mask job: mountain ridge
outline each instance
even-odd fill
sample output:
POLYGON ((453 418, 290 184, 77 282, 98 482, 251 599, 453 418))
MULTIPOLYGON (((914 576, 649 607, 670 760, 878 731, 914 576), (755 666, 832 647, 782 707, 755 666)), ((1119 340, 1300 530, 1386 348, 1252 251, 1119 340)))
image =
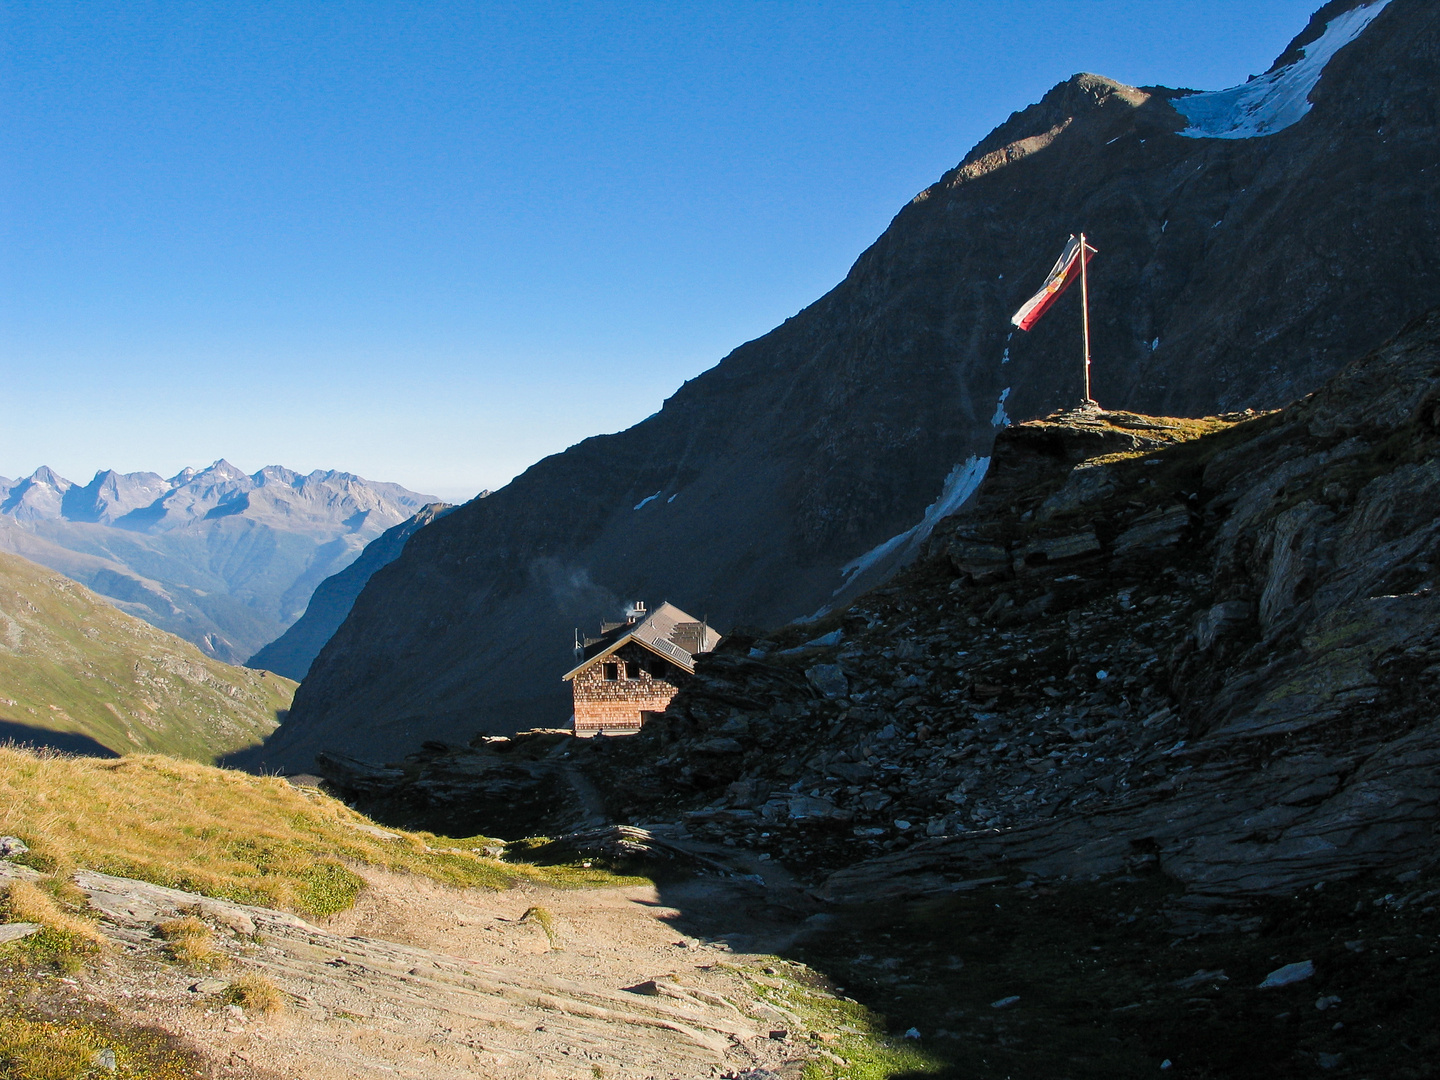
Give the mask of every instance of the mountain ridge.
POLYGON ((98 471, 88 484, 75 484, 45 465, 17 481, 0 479, 0 549, 24 556, 81 581, 129 613, 188 639, 218 659, 237 664, 283 632, 302 612, 314 587, 358 556, 366 543, 434 500, 394 484, 368 481, 352 473, 321 469, 303 475, 278 465, 247 474, 222 458, 203 470, 187 468, 167 480, 154 472, 98 471))
POLYGON ((1283 406, 1426 310, 1440 286, 1440 210, 1435 173, 1437 90, 1434 65, 1440 14, 1418 0, 1327 8, 1331 20, 1363 7, 1377 9, 1364 31, 1330 57, 1297 122, 1258 138, 1189 138, 1173 91, 1078 75, 1012 117, 903 209, 836 287, 800 313, 679 388, 658 413, 625 432, 585 440, 414 537, 401 557, 374 576, 311 669, 288 722, 266 746, 273 763, 306 769, 316 749, 392 756, 423 741, 560 724, 569 710, 559 680, 574 627, 611 618, 627 599, 670 600, 719 624, 778 625, 845 598, 843 567, 920 522, 957 466, 986 455, 998 424, 1050 412, 1079 398, 1078 313, 1071 295, 1028 336, 1012 333, 1008 316, 1039 283, 1065 236, 1084 228, 1100 251, 1091 276, 1095 396, 1110 408, 1181 416, 1283 406))

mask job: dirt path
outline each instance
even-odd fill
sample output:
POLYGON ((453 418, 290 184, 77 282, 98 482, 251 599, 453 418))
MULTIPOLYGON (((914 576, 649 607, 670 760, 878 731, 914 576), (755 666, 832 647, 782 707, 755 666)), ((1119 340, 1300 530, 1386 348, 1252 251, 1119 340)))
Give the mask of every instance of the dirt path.
POLYGON ((589 778, 572 765, 566 765, 561 768, 562 775, 574 793, 583 811, 583 816, 576 827, 580 828, 603 825, 610 820, 602 797, 589 778))
POLYGON ((105 1000, 135 1019, 187 1035, 215 1062, 221 1075, 298 1077, 307 1080, 371 1077, 460 1078, 718 1077, 762 1069, 798 1076, 806 1046, 801 1018, 765 996, 768 980, 756 967, 776 963, 760 950, 787 930, 773 920, 762 885, 740 878, 698 877, 662 893, 653 886, 560 891, 526 884, 504 892, 451 889, 420 878, 364 870, 369 885, 356 906, 319 927, 279 912, 217 901, 83 870, 75 876, 119 947, 114 955, 77 977, 76 993, 105 1000), (195 909, 214 928, 229 965, 209 983, 165 960, 154 924, 195 909), (217 993, 225 981, 247 971, 261 971, 284 990, 292 1004, 278 1017, 250 1017, 220 1003, 217 993), (684 931, 702 926, 734 932, 702 939, 684 931), (545 908, 549 918, 523 917, 532 908, 545 908))

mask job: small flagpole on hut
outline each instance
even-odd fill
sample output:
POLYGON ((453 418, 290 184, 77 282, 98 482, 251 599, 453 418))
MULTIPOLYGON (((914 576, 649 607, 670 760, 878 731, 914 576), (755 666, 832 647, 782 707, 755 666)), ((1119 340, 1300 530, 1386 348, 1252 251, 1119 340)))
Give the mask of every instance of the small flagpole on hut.
POLYGON ((1084 404, 1089 405, 1095 404, 1091 396, 1091 382, 1090 377, 1091 357, 1088 306, 1088 284, 1087 259, 1088 245, 1086 235, 1082 232, 1080 236, 1080 258, 1082 293, 1082 318, 1084 349, 1084 404))

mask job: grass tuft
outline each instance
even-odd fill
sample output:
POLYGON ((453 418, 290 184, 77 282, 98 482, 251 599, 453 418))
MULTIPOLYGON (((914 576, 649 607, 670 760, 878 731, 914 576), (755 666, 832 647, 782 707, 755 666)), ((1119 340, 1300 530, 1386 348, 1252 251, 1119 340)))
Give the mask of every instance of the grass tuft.
POLYGON ((212 929, 193 914, 156 924, 156 931, 167 943, 167 952, 177 962, 187 967, 202 970, 214 970, 226 964, 226 957, 215 948, 212 929))
POLYGON ((547 908, 540 906, 532 906, 526 910, 519 921, 522 923, 533 922, 539 925, 546 935, 552 950, 559 950, 557 929, 555 917, 547 908))
POLYGON ((274 982, 262 974, 249 973, 239 977, 228 986, 222 997, 227 1003, 237 1005, 251 1012, 272 1015, 283 1011, 285 1004, 285 995, 274 982))

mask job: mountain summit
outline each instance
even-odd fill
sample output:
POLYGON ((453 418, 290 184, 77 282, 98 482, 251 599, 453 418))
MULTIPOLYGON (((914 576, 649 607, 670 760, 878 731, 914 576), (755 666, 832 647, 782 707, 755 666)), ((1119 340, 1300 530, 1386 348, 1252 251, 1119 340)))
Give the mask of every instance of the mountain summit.
POLYGON ((1081 393, 1078 296, 1067 296, 1032 334, 1011 334, 1010 313, 1034 291, 1067 236, 1084 230, 1099 250, 1090 275, 1095 396, 1106 408, 1183 417, 1281 405, 1315 388, 1344 361, 1374 347, 1434 303, 1440 279, 1439 9, 1427 0, 1342 1, 1324 6, 1259 85, 1209 95, 1077 75, 1008 120, 901 211, 836 288, 791 319, 680 388, 659 413, 623 433, 593 438, 539 463, 490 498, 468 504, 412 537, 401 557, 370 580, 345 623, 312 665, 289 720, 267 746, 273 762, 305 767, 319 748, 392 759, 423 741, 563 723, 569 712, 561 682, 574 627, 614 617, 626 599, 672 600, 724 630, 738 623, 775 625, 822 610, 885 575, 911 544, 894 541, 964 499, 956 477, 982 477, 997 426, 1076 403, 1081 393))

